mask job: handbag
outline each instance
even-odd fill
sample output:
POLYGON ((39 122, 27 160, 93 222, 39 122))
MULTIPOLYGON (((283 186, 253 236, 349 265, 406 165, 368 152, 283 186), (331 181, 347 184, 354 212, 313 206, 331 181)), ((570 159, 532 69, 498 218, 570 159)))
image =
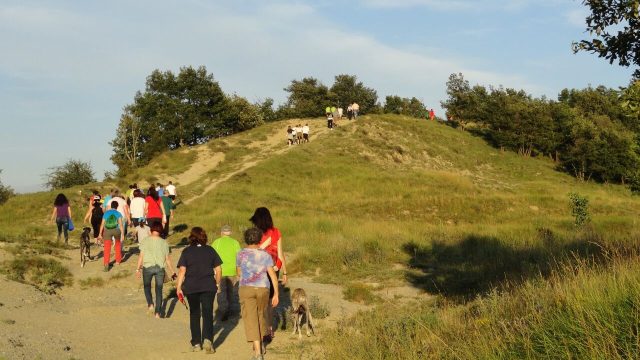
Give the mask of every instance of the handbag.
POLYGON ((68 231, 73 231, 75 228, 71 218, 70 216, 68 219, 68 231))

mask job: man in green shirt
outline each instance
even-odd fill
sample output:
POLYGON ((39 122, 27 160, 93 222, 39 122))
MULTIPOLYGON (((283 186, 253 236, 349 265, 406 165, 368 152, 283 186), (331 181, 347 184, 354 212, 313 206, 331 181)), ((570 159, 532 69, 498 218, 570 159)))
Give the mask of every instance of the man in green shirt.
POLYGON ((162 238, 165 239, 168 237, 170 222, 173 218, 175 206, 172 199, 169 197, 166 191, 161 198, 162 204, 164 208, 166 216, 166 220, 164 228, 162 234, 162 238))
POLYGON ((234 290, 237 284, 236 257, 241 248, 238 241, 230 237, 232 228, 228 225, 224 225, 221 229, 221 237, 213 241, 211 245, 218 254, 222 260, 222 275, 219 287, 220 292, 218 296, 218 316, 221 321, 227 321, 234 296, 234 290))

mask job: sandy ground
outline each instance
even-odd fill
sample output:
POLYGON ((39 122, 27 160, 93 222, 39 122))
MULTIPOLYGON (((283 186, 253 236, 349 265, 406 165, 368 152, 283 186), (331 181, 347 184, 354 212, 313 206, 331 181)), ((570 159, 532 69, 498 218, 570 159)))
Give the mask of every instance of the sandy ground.
MULTIPOLYGON (((247 359, 251 358, 251 347, 245 340, 243 324, 239 314, 239 305, 234 305, 234 315, 227 321, 214 320, 214 344, 217 349, 216 355, 188 352, 190 336, 188 310, 173 298, 165 301, 165 319, 156 319, 148 315, 141 281, 135 277, 137 255, 133 255, 120 265, 113 267, 109 273, 102 272, 102 260, 90 262, 83 268, 79 267, 77 250, 68 250, 67 255, 71 258, 63 261, 74 274, 74 286, 62 288, 56 295, 44 294, 32 286, 10 281, 0 276, 0 358, 13 359, 189 359, 200 358, 247 359), (103 287, 80 288, 79 280, 98 276, 106 281, 103 287), (120 278, 111 278, 120 274, 129 274, 120 278)), ((367 308, 363 305, 351 303, 342 299, 340 286, 314 283, 309 279, 293 277, 287 286, 290 290, 299 287, 305 288, 309 296, 316 296, 332 310, 327 319, 317 320, 318 336, 342 317, 367 308)), ((290 335, 290 329, 277 331, 273 343, 269 345, 266 358, 289 358, 284 351, 290 343, 300 341, 290 335)), ((280 312, 290 304, 289 291, 284 290, 281 296, 280 312)), ((175 249, 172 255, 174 262, 178 260, 181 249, 175 249)), ((169 293, 170 284, 165 284, 165 295, 169 293)), ((0 260, 6 259, 7 255, 3 253, 0 260)), ((308 358, 314 358, 314 354, 308 354, 308 358)), ((303 337, 303 341, 312 341, 303 337)))

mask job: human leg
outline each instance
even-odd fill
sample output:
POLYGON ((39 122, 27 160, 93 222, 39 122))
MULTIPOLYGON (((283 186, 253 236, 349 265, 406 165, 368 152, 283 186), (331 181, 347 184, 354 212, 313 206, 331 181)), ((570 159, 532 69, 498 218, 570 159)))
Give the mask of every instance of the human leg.
POLYGON ((203 292, 200 297, 200 303, 202 310, 202 337, 203 341, 206 340, 213 342, 213 306, 215 295, 214 290, 209 292, 203 292))
POLYGON ((115 254, 116 264, 120 264, 122 259, 122 251, 121 246, 122 242, 120 238, 118 237, 116 237, 114 248, 115 248, 115 254))
POLYGON ((155 281, 155 316, 159 316, 161 312, 163 298, 162 294, 164 278, 165 273, 165 269, 155 265, 154 275, 155 281))
POLYGON ((230 286, 231 281, 229 277, 223 276, 219 285, 220 293, 217 298, 218 308, 217 312, 220 320, 224 321, 227 319, 231 302, 229 300, 228 293, 233 290, 230 286))
POLYGON ((151 283, 154 273, 154 267, 147 267, 143 269, 142 273, 143 277, 143 284, 144 292, 147 303, 147 307, 151 307, 154 304, 151 292, 151 283))
POLYGON ((202 293, 196 293, 192 294, 186 294, 187 300, 189 302, 190 320, 191 342, 191 346, 197 345, 201 346, 202 340, 202 334, 200 322, 201 322, 201 303, 200 298, 202 293))
POLYGON ((111 238, 105 238, 104 241, 103 259, 103 263, 105 267, 105 268, 109 266, 111 249, 112 242, 111 238))

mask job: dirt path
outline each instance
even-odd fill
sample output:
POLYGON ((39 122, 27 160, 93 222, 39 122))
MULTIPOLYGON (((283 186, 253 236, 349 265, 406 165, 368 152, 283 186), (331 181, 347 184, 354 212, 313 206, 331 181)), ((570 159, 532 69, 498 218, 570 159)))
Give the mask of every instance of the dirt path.
MULTIPOLYGON (((301 145, 286 146, 286 138, 284 135, 288 125, 294 126, 302 122, 311 124, 310 141, 314 141, 319 137, 331 131, 323 125, 326 120, 307 120, 293 119, 282 123, 282 128, 275 132, 270 134, 265 141, 255 141, 246 146, 256 151, 250 156, 244 156, 240 162, 241 165, 232 171, 225 174, 221 177, 210 182, 201 193, 185 200, 184 203, 188 204, 202 197, 222 183, 239 174, 257 165, 264 160, 274 155, 278 155, 284 153, 301 145)), ((198 156, 198 159, 192 167, 202 168, 206 167, 199 164, 201 162, 207 162, 212 161, 204 156, 198 156)), ((207 165, 208 169, 200 174, 203 175, 208 171, 216 167, 221 161, 210 167, 212 164, 207 165)), ((348 122, 343 120, 341 123, 345 126, 351 126, 356 122, 348 122)), ((188 182, 180 182, 185 185, 188 182)))
MULTIPOLYGON (((57 295, 46 295, 31 286, 9 281, 0 276, 0 358, 17 359, 177 359, 212 358, 202 353, 188 353, 190 332, 188 311, 173 299, 168 300, 165 307, 166 319, 156 319, 146 314, 146 308, 142 284, 135 276, 136 254, 107 273, 102 271, 102 260, 88 263, 83 269, 77 263, 77 250, 70 250, 66 252, 70 259, 63 261, 74 274, 75 286, 63 288, 57 295), (80 288, 79 281, 90 277, 104 279, 103 287, 80 288)), ((290 280, 289 288, 304 287, 310 296, 316 296, 331 309, 330 316, 318 322, 319 333, 344 316, 367 307, 342 300, 340 286, 312 283, 309 278, 294 278, 290 280)), ((215 357, 225 359, 249 359, 251 355, 250 347, 245 341, 243 324, 238 315, 224 322, 214 321, 214 344, 218 348, 215 357)), ((277 331, 275 340, 268 348, 268 358, 287 358, 283 351, 290 343, 299 341, 290 336, 291 329, 277 331)), ((283 291, 280 310, 290 304, 289 291, 283 291)), ((173 251, 172 259, 176 262, 182 249, 173 251)), ((165 285, 165 296, 169 291, 165 285)), ((236 305, 235 314, 240 311, 236 305)))

